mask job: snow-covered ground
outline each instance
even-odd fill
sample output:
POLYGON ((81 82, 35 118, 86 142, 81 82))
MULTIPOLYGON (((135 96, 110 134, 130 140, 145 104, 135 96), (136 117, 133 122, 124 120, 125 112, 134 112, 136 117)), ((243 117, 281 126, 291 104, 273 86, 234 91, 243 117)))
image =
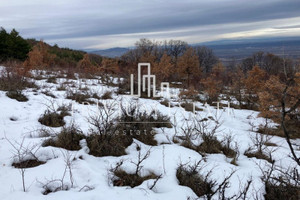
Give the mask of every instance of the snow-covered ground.
MULTIPOLYGON (((4 91, 0 91, 0 195, 0 199, 28 199, 32 200, 39 199, 51 199, 55 200, 66 199, 176 199, 198 198, 190 188, 179 185, 176 176, 176 169, 180 163, 193 163, 203 158, 197 152, 174 143, 172 139, 175 133, 175 128, 160 128, 155 131, 159 132, 155 137, 158 142, 158 146, 152 146, 149 158, 144 161, 142 173, 152 172, 163 176, 151 191, 149 188, 155 180, 149 180, 134 188, 113 186, 109 169, 115 166, 120 160, 124 161, 123 168, 128 172, 134 171, 134 163, 137 159, 138 152, 135 145, 140 143, 142 153, 147 152, 150 147, 136 140, 126 149, 127 155, 116 157, 109 156, 105 157, 96 157, 89 155, 87 148, 82 141, 82 149, 78 151, 68 151, 71 156, 75 158, 72 167, 74 182, 74 187, 67 191, 60 191, 44 195, 42 185, 49 180, 60 179, 63 175, 65 167, 65 157, 67 150, 53 147, 39 147, 48 137, 39 137, 38 133, 41 128, 47 128, 39 123, 38 119, 50 105, 57 106, 73 102, 74 114, 64 118, 67 125, 73 122, 77 124, 84 133, 88 133, 90 126, 87 120, 91 110, 96 110, 96 105, 82 105, 66 98, 66 91, 57 91, 57 87, 66 81, 70 82, 69 86, 74 85, 73 89, 85 87, 101 96, 105 91, 116 91, 117 87, 110 87, 103 85, 98 79, 68 80, 58 77, 57 84, 47 83, 46 79, 34 81, 41 89, 24 89, 24 93, 30 101, 24 102, 19 102, 6 96, 4 91), (26 192, 22 192, 22 181, 19 169, 13 167, 14 155, 14 150, 10 142, 18 146, 24 138, 24 147, 34 147, 39 148, 36 154, 38 159, 47 163, 25 170, 25 178, 26 192), (42 93, 46 91, 53 93, 57 98, 50 97, 42 93)), ((205 109, 196 114, 205 117, 210 115, 217 116, 222 124, 216 137, 221 141, 228 133, 234 137, 232 145, 236 144, 239 149, 239 156, 236 162, 237 166, 230 163, 233 158, 228 158, 223 154, 207 154, 205 168, 199 173, 204 173, 212 170, 211 178, 221 182, 231 171, 237 170, 230 179, 230 187, 227 194, 236 194, 251 176, 253 180, 249 190, 249 199, 253 198, 255 194, 263 195, 265 191, 261 178, 261 167, 269 165, 267 161, 259 159, 246 157, 244 153, 249 147, 254 146, 251 138, 255 135, 250 124, 258 125, 264 123, 264 119, 257 117, 258 112, 249 110, 229 109, 222 109, 218 111, 213 107, 208 108, 198 102, 197 107, 205 109)), ((148 106, 155 106, 161 113, 170 114, 172 123, 176 118, 177 129, 186 126, 187 120, 191 119, 192 113, 176 106, 169 108, 162 105, 156 100, 139 98, 139 103, 148 106)), ((276 147, 268 146, 266 151, 274 150, 273 157, 277 165, 287 168, 295 164, 289 156, 290 152, 284 138, 272 137, 270 142, 275 143, 276 147)), ((127 101, 133 97, 126 95, 118 95, 114 93, 113 98, 118 101, 127 101)), ((67 172, 64 183, 71 184, 67 172)), ((178 99, 172 99, 171 104, 178 105, 178 99)), ((59 132, 60 128, 51 128, 53 132, 59 132)), ((113 100, 101 100, 105 103, 113 100)), ((179 91, 172 89, 175 93, 179 91)))

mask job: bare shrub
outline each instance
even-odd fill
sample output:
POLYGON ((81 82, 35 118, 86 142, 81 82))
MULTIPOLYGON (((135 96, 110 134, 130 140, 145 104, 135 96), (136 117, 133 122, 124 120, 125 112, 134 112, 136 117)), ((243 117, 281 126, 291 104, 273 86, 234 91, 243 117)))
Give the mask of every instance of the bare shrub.
POLYGON ((99 157, 104 156, 119 156, 124 155, 126 154, 125 149, 133 142, 132 138, 122 134, 118 134, 106 135, 106 136, 93 133, 95 134, 91 134, 86 138, 88 146, 90 150, 89 154, 99 157))
POLYGON ((34 88, 38 87, 32 82, 29 82, 27 78, 24 76, 20 75, 16 69, 12 68, 5 68, 5 69, 1 71, 0 78, 0 90, 7 91, 6 95, 10 98, 15 99, 18 101, 23 102, 29 101, 28 100, 28 98, 24 95, 22 91, 27 88, 34 88))
POLYGON ((45 94, 47 96, 54 98, 56 98, 56 96, 48 89, 47 89, 41 93, 45 94))
POLYGON ((28 99, 23 93, 21 90, 16 90, 12 91, 8 91, 6 94, 6 96, 12 99, 14 99, 20 102, 24 102, 28 101, 28 99))
POLYGON ((221 150, 224 154, 225 155, 228 157, 237 159, 238 145, 237 147, 237 143, 235 147, 237 148, 232 149, 233 137, 231 134, 226 134, 222 142, 222 146, 221 150))
MULTIPOLYGON (((120 94, 129 94, 130 89, 131 90, 130 86, 130 82, 128 78, 123 78, 123 79, 119 81, 117 86, 118 88, 117 92, 115 93, 120 94)), ((133 88, 137 88, 136 86, 133 88)))
POLYGON ((272 158, 272 152, 276 150, 276 149, 271 151, 268 149, 266 144, 268 144, 271 138, 271 136, 258 133, 255 133, 255 136, 252 136, 251 139, 253 143, 254 146, 250 147, 245 151, 244 155, 245 155, 250 158, 254 157, 258 159, 262 159, 266 160, 271 163, 275 161, 272 158))
POLYGON ((114 173, 114 174, 117 178, 118 179, 114 180, 114 186, 129 186, 132 188, 137 186, 141 184, 145 181, 151 179, 155 179, 158 177, 154 174, 152 174, 145 176, 141 177, 141 176, 134 174, 129 174, 123 170, 119 170, 114 173))
POLYGON ((11 165, 14 166, 16 168, 32 168, 40 165, 45 164, 45 162, 33 159, 29 160, 23 161, 22 162, 14 163, 11 165))
POLYGON ((80 129, 73 124, 71 126, 67 127, 63 127, 63 128, 60 133, 57 134, 56 137, 48 139, 43 142, 42 146, 50 146, 63 148, 69 150, 77 150, 81 149, 79 142, 86 137, 80 129))
POLYGON ((172 107, 172 106, 169 100, 167 99, 162 100, 164 101, 160 101, 160 105, 161 104, 167 107, 172 107))
POLYGON ((168 117, 163 115, 159 112, 152 110, 149 112, 144 111, 144 112, 140 110, 140 108, 136 102, 130 102, 129 106, 125 106, 121 104, 121 109, 122 113, 118 120, 118 130, 120 130, 127 134, 130 137, 132 137, 146 144, 153 145, 157 145, 155 138, 154 140, 155 130, 152 128, 157 128, 166 127, 170 128, 171 124, 168 117))
POLYGON ((142 176, 139 174, 143 167, 142 164, 150 155, 150 153, 151 147, 143 156, 141 153, 141 148, 138 144, 137 146, 138 154, 137 162, 130 161, 136 166, 135 173, 131 174, 128 173, 122 169, 121 168, 121 164, 122 166, 123 162, 117 164, 117 166, 110 171, 114 174, 113 181, 113 185, 116 186, 129 186, 132 188, 137 186, 141 184, 145 181, 151 179, 155 179, 153 185, 149 187, 149 189, 153 189, 158 180, 162 177, 160 176, 162 175, 158 176, 153 173, 148 174, 150 175, 142 176))
POLYGON ((54 105, 54 102, 51 102, 51 106, 46 106, 49 108, 44 112, 43 116, 42 114, 38 120, 40 123, 46 126, 53 127, 57 127, 64 126, 65 124, 64 117, 70 115, 71 107, 71 105, 64 105, 64 104, 60 106, 56 109, 54 105))
POLYGON ((225 142, 221 142, 217 139, 216 134, 218 130, 221 125, 218 120, 205 118, 200 118, 196 116, 193 120, 185 120, 185 125, 181 129, 184 136, 182 137, 177 137, 182 140, 182 144, 184 147, 192 149, 200 153, 200 154, 205 153, 213 154, 214 153, 222 153, 228 157, 234 158, 237 153, 231 148, 230 144, 232 139, 225 142), (195 145, 194 141, 198 141, 199 144, 195 145))
POLYGON ((7 91, 21 91, 25 89, 26 88, 34 88, 38 87, 33 83, 35 82, 30 82, 26 77, 22 76, 16 72, 13 68, 5 68, 5 69, 1 71, 0 78, 0 90, 7 91))
POLYGON ((100 98, 105 100, 108 99, 112 99, 112 92, 110 91, 106 91, 100 98))
POLYGON ((55 76, 52 76, 48 78, 46 82, 49 83, 57 84, 57 80, 55 76))
POLYGON ((75 69, 70 67, 67 69, 66 76, 66 78, 69 79, 74 79, 75 80, 76 79, 75 74, 75 69))
POLYGON ((262 159, 267 161, 271 163, 274 161, 267 155, 261 152, 255 151, 256 152, 251 152, 251 150, 245 150, 247 151, 243 154, 250 158, 253 158, 254 157, 258 159, 262 159))
MULTIPOLYGON (((52 133, 52 131, 46 128, 43 127, 39 129, 37 133, 37 137, 36 135, 35 137, 43 138, 44 137, 50 137, 52 133)), ((35 136, 30 135, 32 136, 30 137, 34 137, 35 136)))
POLYGON ((179 95, 180 98, 183 99, 196 99, 198 97, 199 93, 193 88, 189 88, 188 90, 182 90, 179 95))
POLYGON ((70 90, 67 91, 67 97, 65 98, 73 100, 81 104, 95 104, 95 102, 91 100, 88 99, 92 97, 91 96, 90 94, 86 92, 84 93, 77 91, 77 92, 70 90))
POLYGON ((198 170, 200 170, 202 162, 204 160, 200 160, 200 161, 190 166, 185 166, 187 165, 181 163, 177 169, 176 174, 176 176, 178 180, 180 185, 190 187, 195 193, 198 197, 200 197, 206 194, 211 194, 214 183, 213 181, 209 181, 207 176, 204 177, 199 174, 198 170))
POLYGON ((55 88, 59 91, 66 91, 67 89, 66 85, 63 83, 61 84, 57 87, 55 88))
MULTIPOLYGON (((298 121, 294 119, 286 119, 286 127, 287 129, 290 133, 290 137, 291 139, 295 139, 300 138, 300 128, 299 121, 298 121)), ((261 134, 278 136, 283 137, 285 137, 283 129, 280 125, 280 127, 272 127, 266 126, 262 124, 262 125, 259 126, 257 132, 261 133, 261 134)))
POLYGON ((267 200, 279 200, 286 199, 295 200, 299 199, 300 191, 300 178, 298 170, 296 167, 291 167, 287 169, 283 169, 282 167, 274 165, 276 164, 274 163, 270 163, 272 164, 268 164, 268 166, 264 166, 258 165, 262 173, 262 177, 261 178, 265 185, 265 192, 264 198, 267 200))
POLYGON ((198 197, 204 197, 209 200, 218 196, 218 199, 231 199, 236 195, 229 197, 225 196, 227 188, 229 188, 229 180, 235 172, 236 171, 232 171, 229 175, 227 175, 221 183, 219 183, 215 180, 211 179, 210 176, 212 172, 212 170, 211 170, 204 175, 199 174, 201 173, 199 172, 207 166, 203 164, 204 160, 203 159, 193 164, 183 164, 181 163, 177 169, 176 176, 178 180, 180 185, 186 186, 191 188, 198 197))
POLYGON ((42 186, 44 190, 43 193, 45 195, 49 195, 47 194, 52 193, 60 191, 66 191, 74 187, 74 181, 72 169, 73 169, 73 161, 75 160, 74 156, 67 151, 63 152, 62 153, 64 157, 65 167, 61 178, 56 179, 46 180, 46 183, 39 182, 42 186), (69 182, 67 183, 66 184, 65 180, 68 173, 69 178, 69 182))
POLYGON ((186 111, 192 112, 199 111, 203 111, 203 109, 202 108, 198 108, 197 105, 196 107, 194 103, 190 103, 186 102, 181 104, 180 103, 180 107, 184 108, 186 111))
POLYGON ((100 135, 104 135, 110 131, 114 131, 115 127, 114 119, 116 111, 115 106, 117 105, 115 100, 111 102, 106 102, 106 103, 102 105, 97 107, 98 108, 95 113, 90 114, 88 118, 87 119, 88 123, 93 127, 89 128, 91 129, 91 132, 95 133, 95 132, 100 135))
POLYGON ((153 129, 155 127, 162 127, 166 125, 168 118, 160 114, 160 113, 154 117, 154 113, 148 114, 145 112, 141 113, 135 104, 130 104, 130 106, 127 110, 122 104, 121 107, 121 112, 119 117, 116 117, 115 113, 116 113, 115 107, 116 105, 116 101, 107 102, 102 106, 98 108, 97 112, 93 115, 89 116, 87 120, 91 126, 90 134, 87 138, 88 147, 90 148, 90 154, 97 156, 106 156, 110 155, 115 156, 120 156, 125 154, 125 150, 132 142, 134 138, 138 140, 147 144, 154 145, 158 144, 154 139, 154 135, 155 133, 153 129))
POLYGON ((53 127, 58 127, 66 125, 64 119, 65 115, 55 112, 52 112, 48 110, 47 109, 41 117, 40 117, 38 121, 42 124, 46 126, 53 127))
POLYGON ((13 157, 15 161, 14 162, 12 165, 17 168, 19 169, 21 175, 23 191, 26 192, 25 176, 26 168, 38 166, 39 164, 43 164, 44 162, 39 161, 37 157, 36 158, 36 154, 39 149, 40 148, 36 145, 29 145, 25 146, 24 143, 25 138, 23 138, 21 143, 19 143, 15 141, 14 143, 12 142, 5 136, 5 137, 8 142, 13 148, 13 157))
POLYGON ((197 149, 199 152, 203 152, 211 154, 216 153, 221 153, 222 146, 220 142, 219 142, 215 136, 205 135, 202 136, 203 141, 197 148, 197 149))
POLYGON ((89 116, 87 120, 91 126, 90 131, 91 132, 86 138, 88 146, 90 150, 90 154, 98 157, 103 156, 118 156, 125 155, 125 149, 131 144, 133 140, 121 131, 117 129, 117 126, 115 122, 114 115, 116 111, 114 107, 116 104, 116 102, 108 102, 99 108, 94 114, 89 116))

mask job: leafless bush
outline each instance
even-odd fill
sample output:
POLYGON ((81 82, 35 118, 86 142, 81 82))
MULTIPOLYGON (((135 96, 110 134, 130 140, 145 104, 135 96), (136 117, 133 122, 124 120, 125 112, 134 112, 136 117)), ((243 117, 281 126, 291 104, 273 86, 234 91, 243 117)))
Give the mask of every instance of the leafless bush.
MULTIPOLYGON (((36 137, 43 138, 44 137, 48 137, 52 136, 52 131, 46 128, 42 127, 43 128, 38 129, 37 134, 38 135, 34 137, 36 137)), ((35 136, 31 136, 33 137, 35 136)))
POLYGON ((107 91, 103 94, 102 94, 100 98, 105 100, 110 99, 112 99, 112 91, 107 91))
POLYGON ((195 121, 191 121, 185 118, 183 126, 181 127, 181 131, 183 135, 184 136, 176 136, 180 139, 184 141, 183 142, 182 145, 188 148, 194 149, 193 139, 194 140, 198 138, 198 134, 196 132, 195 121))
POLYGON ((91 100, 88 99, 92 97, 91 96, 88 92, 75 91, 71 90, 67 90, 67 97, 65 98, 73 100, 81 104, 95 104, 95 102, 91 100))
POLYGON ((49 146, 58 147, 70 150, 78 150, 81 148, 80 143, 79 145, 80 140, 87 138, 86 137, 80 129, 74 124, 71 125, 67 127, 63 127, 60 133, 57 134, 56 137, 48 139, 43 142, 42 146, 49 146))
POLYGON ((198 107, 193 103, 183 102, 185 103, 181 103, 180 106, 181 107, 185 109, 187 111, 192 112, 199 111, 203 111, 203 109, 198 107))
POLYGON ((162 100, 164 101, 160 101, 160 105, 161 104, 167 107, 172 107, 170 101, 167 99, 162 100))
POLYGON ((131 144, 133 140, 125 134, 123 134, 122 130, 119 130, 115 120, 116 108, 115 110, 116 102, 114 101, 110 102, 106 102, 103 106, 99 107, 95 113, 91 114, 87 119, 88 122, 91 126, 90 131, 90 135, 86 138, 88 146, 90 150, 90 154, 97 156, 106 156, 110 155, 115 156, 120 156, 125 154, 125 148, 131 144))
POLYGON ((233 137, 231 133, 226 135, 225 135, 223 140, 222 143, 222 149, 221 149, 225 156, 226 155, 228 157, 234 158, 235 162, 237 160, 238 156, 238 147, 236 142, 235 145, 236 145, 234 149, 233 150, 232 144, 233 146, 233 137))
POLYGON ((199 174, 198 170, 200 171, 204 167, 202 164, 203 160, 199 161, 193 165, 189 165, 181 163, 177 169, 176 176, 178 180, 180 185, 186 186, 191 188, 195 193, 198 197, 200 197, 206 194, 208 194, 212 193, 212 189, 215 184, 214 181, 209 181, 208 179, 209 173, 208 175, 204 177, 199 174))
POLYGON ((258 133, 255 133, 255 135, 251 137, 252 143, 253 141, 253 146, 249 147, 245 152, 244 154, 248 157, 253 158, 251 157, 255 157, 258 159, 262 159, 266 160, 271 163, 275 161, 272 158, 272 153, 277 149, 268 149, 266 144, 270 143, 271 136, 266 135, 258 133))
POLYGON ((11 68, 6 68, 0 72, 0 90, 7 91, 19 91, 19 92, 25 89, 26 88, 36 88, 37 86, 32 82, 28 81, 28 79, 24 76, 22 76, 15 71, 15 69, 11 68))
POLYGON ((106 85, 111 86, 115 86, 114 80, 114 76, 113 78, 110 74, 104 73, 100 74, 101 77, 99 78, 101 78, 101 82, 106 85))
POLYGON ((274 165, 276 163, 272 163, 267 165, 262 166, 258 164, 259 167, 262 173, 262 181, 264 182, 265 186, 265 190, 266 192, 264 196, 266 200, 277 200, 286 199, 295 200, 299 199, 300 193, 300 177, 298 169, 295 167, 291 167, 287 169, 283 169, 282 167, 274 165))
POLYGON ((138 152, 138 158, 136 162, 131 161, 131 163, 133 163, 136 167, 135 174, 138 175, 142 169, 143 168, 142 163, 149 157, 151 152, 151 147, 142 157, 141 150, 141 146, 137 144, 136 148, 138 152))
POLYGON ((50 106, 46 106, 48 107, 47 109, 42 116, 41 115, 38 121, 42 124, 46 126, 54 127, 58 127, 66 125, 65 124, 64 117, 70 115, 71 107, 71 105, 66 105, 64 104, 60 106, 56 109, 52 100, 50 106))
MULTIPOLYGON (((117 86, 118 88, 117 92, 115 93, 120 94, 129 94, 130 88, 131 90, 130 86, 130 82, 128 78, 123 78, 123 79, 119 81, 117 86)), ((136 88, 135 86, 134 88, 136 88)))
POLYGON ((137 102, 130 102, 127 106, 123 104, 120 105, 121 110, 121 114, 118 119, 118 130, 122 130, 125 134, 142 142, 149 145, 158 145, 154 138, 155 132, 154 128, 171 127, 170 119, 156 110, 145 111, 141 111, 140 106, 137 102))
POLYGON ((133 142, 132 138, 125 135, 124 134, 116 133, 109 136, 105 135, 101 135, 94 133, 95 134, 91 134, 86 138, 88 146, 90 150, 90 154, 98 157, 105 156, 119 156, 124 155, 126 154, 125 149, 133 142))
POLYGON ((229 180, 235 172, 236 171, 232 171, 229 175, 227 175, 221 183, 218 183, 217 180, 214 180, 210 178, 211 174, 214 170, 211 170, 204 175, 200 175, 200 171, 204 169, 206 166, 203 159, 193 164, 188 164, 190 163, 183 164, 181 163, 177 169, 176 176, 178 180, 180 185, 186 186, 191 188, 195 193, 198 197, 204 197, 209 200, 218 196, 219 199, 230 199, 234 197, 227 197, 225 196, 227 188, 229 188, 229 180))
POLYGON ((194 150, 200 153, 200 154, 205 153, 222 153, 228 157, 234 158, 236 156, 236 152, 232 149, 230 144, 232 139, 231 137, 229 141, 225 142, 221 142, 217 139, 216 134, 219 130, 218 130, 221 125, 217 119, 213 118, 203 118, 195 117, 191 120, 185 120, 182 128, 181 129, 183 136, 177 136, 177 138, 181 139, 183 146, 194 150))
POLYGON ((57 78, 55 76, 51 76, 49 77, 48 77, 46 82, 49 83, 57 84, 57 78))
POLYGON ((24 95, 22 91, 18 90, 14 90, 16 91, 8 91, 6 94, 6 96, 12 99, 14 99, 20 102, 24 102, 28 101, 28 98, 24 95))
POLYGON ((63 83, 61 83, 56 89, 59 91, 66 91, 67 90, 67 86, 63 83))
POLYGON ((26 168, 30 167, 34 167, 44 163, 44 162, 39 161, 39 160, 36 156, 36 154, 39 149, 38 145, 29 145, 25 146, 24 143, 25 138, 22 139, 21 143, 15 142, 11 142, 6 136, 6 139, 13 149, 12 154, 13 152, 13 157, 15 161, 14 160, 13 166, 19 169, 21 175, 23 191, 26 192, 27 188, 26 187, 25 180, 25 176, 26 168))
POLYGON ((145 181, 151 179, 155 179, 153 183, 149 188, 151 190, 153 189, 158 181, 162 176, 162 175, 157 176, 153 173, 148 174, 150 175, 145 176, 141 176, 140 171, 141 171, 143 167, 142 163, 149 157, 151 152, 151 147, 143 156, 141 152, 141 147, 137 144, 138 157, 136 162, 132 161, 131 161, 135 166, 135 173, 131 174, 128 173, 122 169, 121 168, 123 161, 117 163, 116 167, 115 167, 110 170, 113 174, 114 175, 112 178, 114 187, 115 186, 126 186, 135 187, 141 184, 145 181))
POLYGON ((214 117, 209 117, 205 118, 199 117, 196 116, 194 120, 196 125, 195 128, 197 131, 198 135, 203 136, 203 135, 207 137, 214 137, 219 130, 218 130, 222 124, 219 119, 220 118, 214 117), (211 127, 212 123, 214 123, 213 126, 212 125, 211 127))
POLYGON ((65 167, 61 178, 57 179, 46 180, 46 183, 40 182, 39 180, 39 182, 42 186, 44 190, 43 194, 46 195, 47 195, 50 193, 56 192, 58 191, 69 190, 69 189, 74 187, 74 179, 72 169, 74 158, 75 160, 74 156, 67 151, 63 152, 62 153, 64 157, 65 167), (66 183, 65 180, 68 173, 69 179, 69 183, 66 183))
POLYGON ((63 153, 65 164, 65 169, 63 177, 64 177, 68 170, 69 176, 69 180, 71 184, 71 188, 73 188, 74 184, 73 171, 72 173, 73 162, 75 159, 75 157, 67 151, 63 152, 63 153))
POLYGON ((43 91, 41 92, 47 96, 54 98, 56 98, 56 96, 51 92, 49 88, 48 88, 43 91))
POLYGON ((92 126, 91 128, 91 132, 99 134, 99 135, 108 136, 112 134, 113 133, 110 132, 115 131, 114 118, 115 118, 116 108, 115 108, 117 104, 116 101, 111 101, 113 102, 107 102, 102 106, 98 106, 98 108, 95 113, 90 114, 88 118, 87 119, 88 123, 92 126))

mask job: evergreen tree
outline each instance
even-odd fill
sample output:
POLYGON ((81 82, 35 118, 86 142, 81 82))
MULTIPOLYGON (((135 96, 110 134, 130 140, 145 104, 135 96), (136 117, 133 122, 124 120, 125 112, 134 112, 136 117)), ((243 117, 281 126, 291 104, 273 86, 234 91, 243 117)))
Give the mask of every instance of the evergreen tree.
POLYGON ((6 60, 8 56, 7 51, 8 47, 7 42, 8 38, 8 34, 4 28, 1 28, 0 33, 0 61, 2 61, 6 60))
POLYGON ((1 28, 0 35, 0 61, 5 61, 9 59, 15 59, 23 61, 27 58, 27 55, 30 50, 30 46, 27 41, 23 39, 15 29, 11 29, 13 30, 8 34, 4 28, 1 28))

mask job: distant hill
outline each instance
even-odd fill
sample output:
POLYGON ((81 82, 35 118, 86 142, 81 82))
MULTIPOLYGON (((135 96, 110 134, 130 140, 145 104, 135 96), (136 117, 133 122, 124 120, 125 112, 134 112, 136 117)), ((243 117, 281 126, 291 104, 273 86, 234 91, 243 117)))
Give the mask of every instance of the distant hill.
POLYGON ((116 48, 112 48, 103 50, 89 51, 89 53, 95 54, 108 57, 112 58, 119 57, 125 53, 129 50, 129 48, 125 48, 117 47, 116 48))
POLYGON ((195 45, 204 45, 212 49, 219 58, 226 59, 230 58, 241 59, 250 56, 254 53, 260 51, 269 52, 281 56, 285 55, 285 56, 293 58, 300 58, 300 37, 292 37, 290 38, 276 38, 254 39, 230 40, 223 40, 197 44, 195 45))
MULTIPOLYGON (((294 58, 300 58, 300 37, 279 37, 275 38, 268 38, 246 39, 220 40, 216 41, 193 44, 191 46, 206 46, 210 48, 214 51, 217 56, 223 60, 227 60, 233 58, 240 60, 250 56, 254 53, 260 51, 269 52, 281 56, 283 55, 294 58)), ((119 57, 131 49, 127 48, 115 47, 117 48, 104 49, 106 50, 87 51, 90 53, 98 54, 99 55, 113 58, 115 57, 119 57)))

